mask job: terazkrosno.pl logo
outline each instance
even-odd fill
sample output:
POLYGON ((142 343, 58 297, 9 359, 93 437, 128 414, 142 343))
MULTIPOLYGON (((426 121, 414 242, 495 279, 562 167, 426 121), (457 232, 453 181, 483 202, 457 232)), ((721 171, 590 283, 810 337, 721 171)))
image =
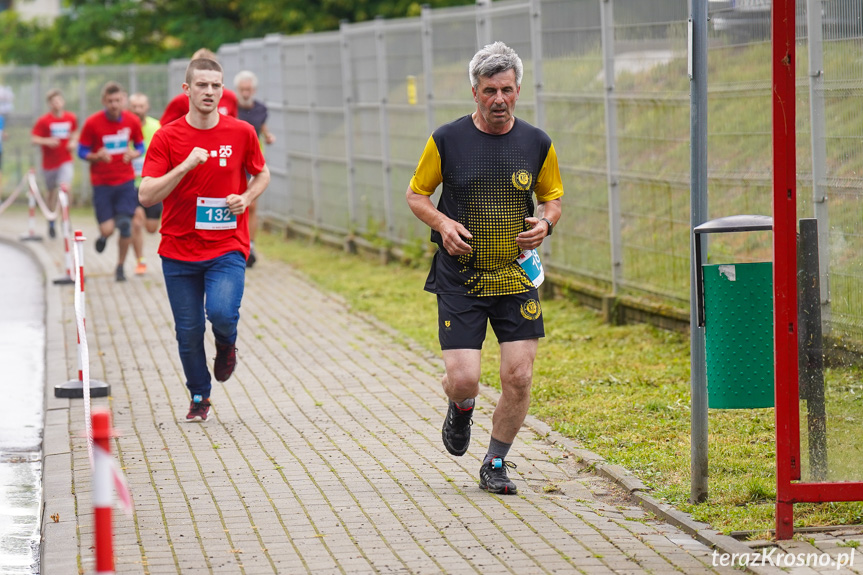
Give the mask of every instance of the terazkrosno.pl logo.
POLYGON ((803 567, 826 567, 839 570, 846 566, 850 567, 854 565, 856 549, 852 548, 848 551, 836 553, 832 555, 824 552, 814 553, 787 553, 780 551, 777 547, 769 548, 762 548, 760 552, 742 553, 721 553, 717 550, 713 550, 712 561, 713 566, 734 567, 738 568, 771 566, 780 568, 803 567))

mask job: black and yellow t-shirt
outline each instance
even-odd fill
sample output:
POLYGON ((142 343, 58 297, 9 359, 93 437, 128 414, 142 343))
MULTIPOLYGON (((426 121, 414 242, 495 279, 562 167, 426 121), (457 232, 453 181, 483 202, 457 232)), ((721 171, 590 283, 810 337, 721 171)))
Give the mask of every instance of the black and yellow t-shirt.
POLYGON ((429 139, 410 184, 415 193, 431 196, 442 182, 443 188, 437 207, 440 212, 464 225, 474 238, 465 240, 472 248, 472 253, 461 256, 451 256, 444 250, 441 235, 433 229, 430 240, 439 245, 424 289, 433 293, 490 296, 520 293, 530 289, 533 284, 515 260, 521 251, 516 242, 516 236, 527 228, 524 219, 533 214, 533 194, 541 202, 551 201, 564 195, 555 149, 548 135, 518 118, 508 133, 501 135, 488 134, 475 127, 471 116, 467 115, 436 130, 429 139))

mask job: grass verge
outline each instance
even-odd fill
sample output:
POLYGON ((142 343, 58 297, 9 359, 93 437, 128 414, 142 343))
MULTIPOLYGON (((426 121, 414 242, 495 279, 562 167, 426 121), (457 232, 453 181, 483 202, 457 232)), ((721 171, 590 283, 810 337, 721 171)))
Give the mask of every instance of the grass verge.
MULTIPOLYGON (((535 368, 531 413, 560 432, 610 461, 628 468, 653 489, 653 495, 726 533, 741 530, 761 532, 774 528, 775 494, 774 410, 710 410, 710 499, 704 504, 689 504, 690 480, 689 337, 645 325, 608 326, 596 312, 565 298, 543 301, 547 337, 541 342, 535 368)), ((438 354, 435 297, 422 289, 427 271, 425 262, 418 267, 382 263, 305 240, 285 240, 278 235, 262 233, 255 244, 262 255, 286 262, 322 288, 342 296, 353 309, 371 315, 438 354)), ((795 526, 854 524, 863 522, 863 503, 795 504, 795 526)), ((859 371, 849 368, 828 372, 829 390, 852 396, 852 411, 860 406, 859 371)), ((496 341, 490 331, 483 352, 482 382, 499 389, 497 370, 499 356, 496 341)))

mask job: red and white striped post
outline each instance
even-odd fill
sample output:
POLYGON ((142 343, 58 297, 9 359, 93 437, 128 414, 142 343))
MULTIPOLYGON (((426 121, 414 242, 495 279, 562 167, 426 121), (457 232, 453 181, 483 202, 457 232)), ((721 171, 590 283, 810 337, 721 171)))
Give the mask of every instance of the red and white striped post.
POLYGON ((53 284, 74 284, 74 268, 71 247, 72 239, 69 212, 69 206, 68 187, 66 184, 62 184, 59 191, 58 199, 61 210, 62 224, 62 232, 64 241, 66 272, 66 276, 53 280, 53 284))
MULTIPOLYGON (((29 187, 28 198, 28 233, 20 237, 21 241, 42 241, 44 238, 36 233, 35 222, 36 197, 32 187, 29 187)), ((30 174, 36 174, 32 168, 30 170, 30 174)), ((29 177, 28 180, 32 181, 29 177)))
MULTIPOLYGON (((77 334, 78 362, 78 379, 55 385, 55 397, 62 398, 84 398, 83 353, 80 329, 77 334)), ((74 247, 78 264, 76 272, 79 280, 79 304, 80 310, 76 309, 76 313, 80 313, 82 320, 82 325, 86 326, 85 283, 84 265, 83 261, 84 255, 83 243, 85 239, 81 230, 75 230, 74 235, 74 247)), ((107 397, 110 393, 110 385, 101 381, 89 379, 89 397, 107 397)))
POLYGON ((95 560, 95 574, 100 575, 114 574, 113 534, 112 527, 113 479, 113 465, 110 452, 110 439, 112 435, 110 415, 109 411, 105 409, 97 409, 92 412, 93 448, 93 483, 92 487, 94 514, 95 560))

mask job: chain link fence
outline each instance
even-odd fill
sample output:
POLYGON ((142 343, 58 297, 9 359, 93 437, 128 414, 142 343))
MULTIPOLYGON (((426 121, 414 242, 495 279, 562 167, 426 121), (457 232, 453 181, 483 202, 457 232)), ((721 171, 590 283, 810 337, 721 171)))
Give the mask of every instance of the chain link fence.
MULTIPOLYGON (((429 232, 409 211, 403 196, 427 137, 435 127, 474 110, 466 66, 478 47, 498 39, 517 49, 526 67, 516 115, 548 131, 556 145, 565 187, 564 216, 545 249, 544 262, 548 269, 604 292, 656 300, 682 310, 688 306, 690 249, 688 12, 687 0, 505 0, 491 3, 481 0, 476 5, 438 10, 423 9, 421 17, 341 25, 340 31, 292 36, 273 35, 222 46, 218 52, 229 88, 238 71, 249 68, 261 79, 257 95, 269 108, 268 126, 278 139, 265 152, 274 178, 260 205, 266 218, 291 226, 398 247, 424 249, 429 232)), ((822 231, 822 299, 834 337, 863 342, 863 204, 863 121, 859 104, 863 86, 863 16, 859 0, 797 0, 798 216, 817 218, 822 231)), ((770 0, 709 0, 708 195, 710 217, 771 213, 771 125, 770 0)), ((100 109, 99 90, 104 81, 115 80, 149 95, 155 116, 180 88, 186 61, 175 61, 163 66, 0 68, 0 85, 11 86, 15 96, 4 146, 4 190, 39 158, 29 142, 29 126, 45 110, 44 91, 55 86, 65 90, 68 107, 82 118, 100 109)), ((770 236, 755 236, 711 242, 711 259, 770 259, 770 236)), ((78 162, 76 190, 87 198, 87 166, 78 162)))

